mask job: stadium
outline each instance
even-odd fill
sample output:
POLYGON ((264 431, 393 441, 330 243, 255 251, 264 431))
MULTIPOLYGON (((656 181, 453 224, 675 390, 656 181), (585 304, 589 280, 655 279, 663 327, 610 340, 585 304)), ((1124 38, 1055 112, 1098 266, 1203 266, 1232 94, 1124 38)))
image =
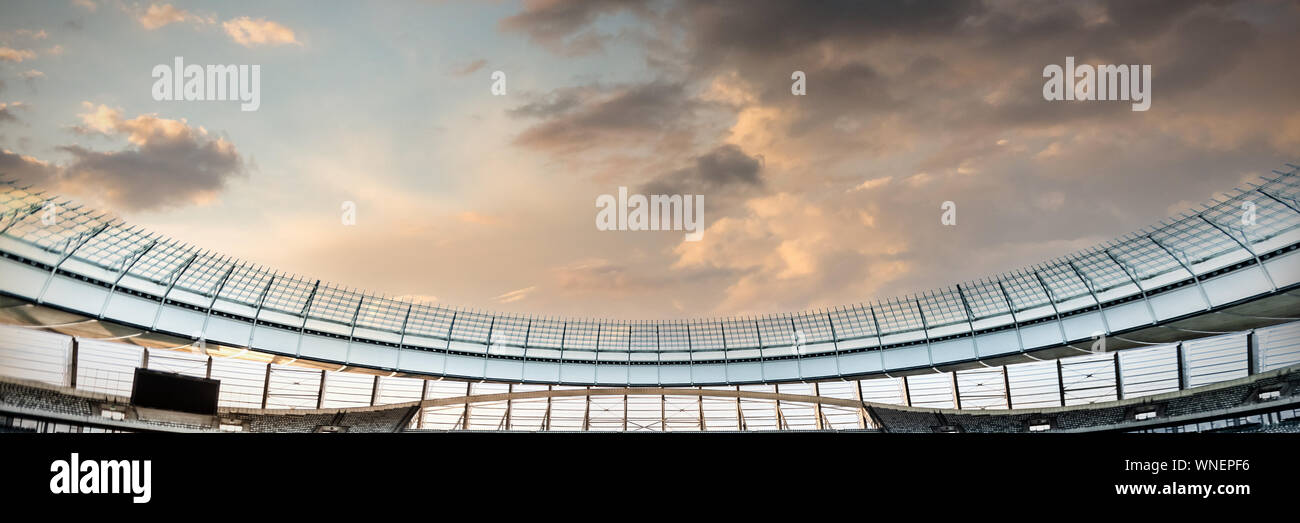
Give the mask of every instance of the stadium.
POLYGON ((982 279, 861 304, 793 313, 670 321, 618 321, 491 313, 390 298, 266 268, 128 225, 108 214, 11 182, 0 192, 0 319, 0 427, 17 432, 269 432, 617 431, 1104 432, 1300 432, 1300 168, 1291 165, 1190 211, 1089 249, 982 279), (207 409, 169 409, 137 400, 143 378, 210 384, 217 391, 207 409))

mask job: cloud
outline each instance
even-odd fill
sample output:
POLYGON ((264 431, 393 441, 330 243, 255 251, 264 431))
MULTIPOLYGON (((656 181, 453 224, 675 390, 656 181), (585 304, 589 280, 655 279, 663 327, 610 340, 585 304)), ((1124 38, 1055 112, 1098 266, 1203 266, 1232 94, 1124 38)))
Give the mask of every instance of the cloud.
POLYGON ((722 196, 732 192, 745 193, 749 190, 763 187, 764 183, 761 176, 762 164, 761 159, 748 155, 738 146, 731 144, 723 144, 694 159, 692 166, 672 172, 654 179, 642 186, 640 191, 647 194, 705 194, 709 196, 722 196))
POLYGON ((198 21, 202 21, 201 18, 182 9, 177 8, 170 4, 152 4, 142 12, 137 15, 137 20, 146 30, 154 30, 174 23, 183 22, 189 20, 198 21))
POLYGON ((465 76, 473 73, 483 68, 488 62, 484 59, 477 59, 470 63, 451 71, 454 76, 465 76))
POLYGON ((16 49, 4 46, 0 46, 0 61, 19 63, 25 60, 30 60, 36 58, 36 53, 27 49, 16 49))
POLYGON ((283 25, 266 19, 253 19, 246 16, 222 22, 223 27, 228 36, 237 43, 246 47, 251 47, 259 45, 282 45, 289 44, 302 45, 296 38, 294 31, 283 25))
POLYGON ((33 69, 20 73, 21 77, 27 80, 32 80, 46 77, 45 73, 34 69, 33 69))
POLYGON ((11 102, 13 103, 0 102, 0 123, 11 122, 18 122, 19 120, 14 113, 13 109, 25 109, 27 105, 20 102, 11 102))
POLYGON ((892 181, 893 177, 891 176, 884 176, 884 177, 865 180, 860 184, 849 189, 848 192, 853 192, 869 190, 887 185, 892 181))
POLYGON ((609 36, 586 28, 602 15, 613 14, 623 10, 630 10, 646 15, 652 14, 645 0, 607 0, 593 1, 571 0, 529 0, 524 3, 523 11, 502 20, 499 26, 506 31, 526 33, 533 42, 564 55, 573 56, 596 53, 603 49, 604 42, 609 36))
POLYGON ((687 121, 698 104, 690 98, 681 83, 651 82, 653 83, 610 86, 584 86, 556 90, 537 100, 515 108, 510 111, 513 116, 542 119, 541 122, 526 129, 515 138, 514 144, 536 149, 560 151, 578 151, 592 147, 607 147, 629 141, 660 137, 664 134, 687 126, 687 121))
POLYGON ((493 300, 499 303, 510 303, 519 301, 527 298, 529 294, 536 290, 537 286, 531 286, 525 288, 514 290, 494 297, 493 300))
POLYGON ((206 129, 189 125, 185 120, 170 120, 150 114, 125 119, 120 110, 86 102, 87 112, 80 115, 82 123, 72 129, 79 134, 125 139, 129 146, 115 151, 98 151, 79 145, 63 145, 57 149, 70 155, 72 160, 61 164, 53 164, 25 156, 7 155, 3 167, 21 180, 101 202, 114 209, 127 210, 154 210, 203 203, 214 199, 230 180, 245 174, 245 162, 233 144, 223 138, 210 135, 206 129))
POLYGON ((23 155, 6 149, 0 152, 0 179, 9 180, 16 180, 22 183, 34 183, 47 180, 57 175, 57 168, 49 163, 30 156, 23 155))

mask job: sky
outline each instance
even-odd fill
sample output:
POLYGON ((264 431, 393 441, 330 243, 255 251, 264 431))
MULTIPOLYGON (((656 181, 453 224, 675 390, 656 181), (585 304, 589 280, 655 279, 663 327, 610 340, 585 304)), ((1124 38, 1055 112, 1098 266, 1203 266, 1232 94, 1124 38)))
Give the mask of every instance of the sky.
POLYGON ((0 7, 0 176, 71 197, 171 237, 271 267, 385 295, 484 310, 557 316, 644 319, 766 314, 859 303, 942 287, 1047 260, 1136 230, 1300 158, 1299 3, 1293 1, 871 2, 664 1, 382 2, 129 2, 117 0, 5 1, 0 7), (603 231, 596 228, 596 199, 623 187, 636 194, 704 194, 704 239, 686 242, 682 231, 603 231), (1070 58, 1081 64, 1150 65, 1151 108, 1136 112, 1124 101, 1048 101, 1043 96, 1043 68, 1070 58), (238 102, 155 100, 153 69, 178 57, 187 64, 260 66, 260 107, 244 112, 238 102), (941 223, 944 201, 955 205, 956 225, 941 223), (794 71, 803 72, 803 95, 792 93, 794 71), (355 206, 355 224, 343 223, 345 201, 355 206))

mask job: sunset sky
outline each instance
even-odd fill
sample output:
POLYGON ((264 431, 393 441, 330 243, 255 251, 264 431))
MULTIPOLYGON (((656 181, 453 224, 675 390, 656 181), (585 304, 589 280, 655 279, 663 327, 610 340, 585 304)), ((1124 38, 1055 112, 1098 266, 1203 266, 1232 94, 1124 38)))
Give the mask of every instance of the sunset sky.
POLYGON ((5 1, 0 12, 0 175, 73 197, 175 238, 272 267, 378 293, 488 310, 570 316, 651 319, 785 312, 855 303, 939 287, 1043 261, 1158 221, 1300 157, 1300 2, 1034 2, 568 2, 134 2, 99 0, 5 1), (685 242, 682 232, 597 231, 595 199, 622 186, 643 194, 703 194, 706 233, 700 242, 685 242), (1069 56, 1079 63, 1151 65, 1151 109, 1133 112, 1128 102, 1045 101, 1042 69, 1069 56), (233 101, 154 101, 152 69, 179 56, 188 64, 261 65, 261 108, 245 112, 233 101), (957 204, 957 226, 940 224, 943 201, 957 204), (794 70, 806 73, 806 96, 790 93, 794 70), (345 200, 357 205, 356 226, 340 223, 345 200), (506 74, 506 96, 491 93, 493 71, 506 74))

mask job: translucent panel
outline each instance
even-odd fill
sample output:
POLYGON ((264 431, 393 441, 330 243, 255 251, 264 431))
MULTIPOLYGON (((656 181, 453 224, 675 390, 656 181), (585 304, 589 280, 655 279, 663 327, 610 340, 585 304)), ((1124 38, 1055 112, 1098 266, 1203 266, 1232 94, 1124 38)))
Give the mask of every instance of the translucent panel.
POLYGON ((148 369, 156 370, 188 376, 204 378, 207 374, 207 363, 208 357, 202 354, 179 351, 165 350, 150 350, 147 365, 148 369))
POLYGON ((451 325, 456 313, 448 309, 423 305, 417 305, 412 308, 407 324, 407 334, 435 337, 444 339, 449 336, 451 325))
POLYGON ((231 258, 221 257, 211 254, 203 254, 195 259, 180 276, 176 283, 176 287, 208 297, 214 293, 222 278, 238 263, 231 258))
POLYGON ((1175 270, 1181 270, 1182 266, 1170 253, 1145 235, 1133 236, 1111 246, 1109 250, 1112 255, 1136 274, 1137 278, 1143 280, 1175 270))
POLYGON ((1035 408, 1060 406, 1060 389, 1058 385, 1057 369, 1054 361, 1026 363, 1006 366, 1010 383, 1013 408, 1035 408))
POLYGON ((565 335, 564 348, 568 350, 575 350, 592 351, 596 350, 599 327, 597 323, 589 320, 568 321, 567 330, 565 335))
POLYGON ((523 346, 526 338, 529 334, 530 326, 530 319, 518 316, 505 315, 496 317, 496 323, 493 328, 491 344, 506 344, 516 346, 523 346))
POLYGON ((955 408, 952 392, 950 374, 946 373, 916 375, 906 377, 910 394, 912 406, 932 408, 955 408))
POLYGON ((359 308, 362 295, 355 292, 328 285, 320 285, 316 290, 308 311, 310 317, 339 323, 352 324, 359 312, 359 308))
POLYGON ((1192 387, 1244 377, 1247 375, 1247 362, 1245 346, 1246 334, 1233 334, 1229 335, 1187 341, 1182 344, 1187 386, 1192 387))
POLYGON ((826 313, 800 313, 794 317, 795 326, 798 331, 803 334, 805 343, 818 343, 832 340, 831 327, 829 317, 826 313))
POLYGON ((1178 364, 1175 344, 1147 348, 1126 350, 1119 352, 1125 399, 1174 391, 1178 390, 1178 364))
POLYGON ((1051 295, 1058 303, 1077 297, 1090 295, 1087 282, 1083 281, 1069 264, 1065 262, 1057 262, 1059 263, 1042 265, 1037 268, 1037 273, 1047 285, 1051 295))
POLYGON ((111 342, 84 340, 79 343, 77 369, 77 389, 123 396, 130 396, 134 378, 134 370, 142 364, 142 348, 111 342))
POLYGON ((968 319, 961 296, 955 288, 925 293, 918 298, 927 323, 930 328, 957 323, 965 323, 968 319))
POLYGON ((544 319, 534 319, 532 325, 528 345, 532 347, 560 348, 564 337, 566 334, 566 322, 558 320, 544 319))
POLYGON ((321 405, 326 408, 362 407, 370 405, 371 394, 375 385, 375 377, 369 375, 344 372, 332 372, 326 374, 325 395, 321 405))
POLYGON ((392 376, 394 377, 385 376, 380 378, 378 399, 377 404, 384 405, 410 402, 419 400, 422 388, 423 380, 411 378, 392 376))
POLYGON ((16 378, 34 380, 55 385, 67 385, 67 372, 69 365, 71 338, 63 335, 11 326, 0 326, 0 375, 16 378))
POLYGON ((236 268, 218 294, 221 299, 246 305, 255 306, 263 294, 269 291, 269 284, 274 276, 271 272, 259 267, 241 266, 236 268))
POLYGON ((871 315, 871 311, 861 306, 857 306, 837 308, 830 312, 832 324, 838 339, 851 339, 874 336, 876 332, 875 325, 871 315))
POLYGON ((1002 285, 1011 301, 1018 311, 1024 310, 1041 305, 1047 304, 1051 301, 1044 287, 1034 272, 1019 271, 1005 275, 1001 281, 1002 285))
POLYGON ((308 300, 318 288, 319 282, 310 282, 306 280, 293 277, 277 277, 271 283, 262 306, 265 309, 277 311, 293 315, 302 315, 308 304, 308 300))
POLYGON ((1151 238, 1167 249, 1186 257, 1184 261, 1191 265, 1221 254, 1233 249, 1239 249, 1238 244, 1219 230, 1198 217, 1188 217, 1176 221, 1151 233, 1151 238))
POLYGON ((1006 387, 1004 386, 1003 371, 1001 367, 962 370, 956 373, 957 379, 957 385, 961 400, 961 408, 966 409, 1003 409, 1008 408, 1006 397, 1006 387))
POLYGON ((720 322, 695 320, 689 323, 689 329, 691 341, 691 348, 696 351, 707 350, 720 350, 724 348, 723 343, 722 327, 720 322))
POLYGON ((1258 361, 1259 371, 1263 372, 1291 365, 1300 364, 1300 321, 1256 330, 1258 340, 1258 361))
POLYGON ((495 324, 493 316, 488 314, 477 312, 462 311, 457 314, 451 330, 451 337, 456 340, 486 343, 490 330, 494 330, 495 324))
POLYGON ((357 315, 356 325, 360 327, 391 332, 400 332, 404 325, 412 305, 387 298, 375 297, 367 297, 360 305, 357 315))
POLYGON ((725 336, 728 348, 746 348, 757 347, 759 343, 758 338, 758 332, 756 323, 750 320, 731 318, 723 321, 723 335, 725 336))
POLYGON ((923 327, 922 317, 915 302, 909 299, 905 300, 895 298, 883 303, 877 303, 873 308, 882 334, 887 334, 917 330, 923 327))
POLYGON ((191 246, 169 243, 153 248, 139 258, 129 272, 133 276, 161 284, 167 284, 177 271, 195 256, 194 250, 191 246))
POLYGON ((881 403, 902 405, 906 404, 903 395, 903 387, 901 378, 879 378, 877 379, 862 380, 859 382, 862 393, 863 400, 867 402, 881 403))
POLYGON ((267 408, 280 409, 316 409, 322 371, 272 364, 267 399, 267 408))
POLYGON ((959 287, 976 318, 983 318, 1007 314, 1011 311, 1007 299, 997 281, 981 281, 966 284, 959 287))
POLYGON ((232 358, 213 358, 211 377, 221 381, 219 397, 219 407, 261 408, 267 365, 262 363, 232 358))
POLYGON ((789 318, 781 316, 767 316, 757 320, 758 329, 762 347, 789 345, 793 343, 795 329, 789 318))
POLYGON ((1075 255, 1073 259, 1074 266, 1094 285, 1094 292, 1100 292, 1132 283, 1125 269, 1103 251, 1098 249, 1094 249, 1075 255))
POLYGON ((1064 385, 1065 405, 1074 405, 1117 400, 1117 395, 1113 354, 1101 354, 1061 359, 1061 379, 1064 385))

